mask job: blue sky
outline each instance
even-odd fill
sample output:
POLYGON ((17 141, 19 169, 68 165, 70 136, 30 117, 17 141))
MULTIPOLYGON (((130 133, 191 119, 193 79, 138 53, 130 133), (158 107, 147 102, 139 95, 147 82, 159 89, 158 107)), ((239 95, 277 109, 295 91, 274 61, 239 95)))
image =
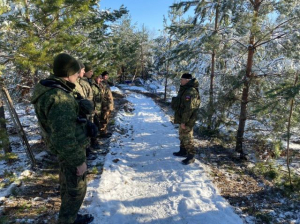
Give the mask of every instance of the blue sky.
POLYGON ((123 4, 129 11, 130 16, 131 14, 132 24, 137 23, 137 28, 141 28, 143 23, 147 29, 151 31, 155 30, 157 31, 163 29, 163 18, 164 14, 168 19, 168 12, 169 8, 174 2, 174 0, 100 0, 100 9, 118 9, 123 4))

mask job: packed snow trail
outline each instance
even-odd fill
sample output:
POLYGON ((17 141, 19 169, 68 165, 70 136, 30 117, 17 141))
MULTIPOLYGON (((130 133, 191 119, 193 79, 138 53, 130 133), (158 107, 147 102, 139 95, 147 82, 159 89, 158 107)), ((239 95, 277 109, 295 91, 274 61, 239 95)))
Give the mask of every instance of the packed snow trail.
POLYGON ((225 199, 221 197, 210 180, 206 175, 205 166, 198 161, 193 164, 186 166, 181 164, 182 158, 174 157, 171 152, 178 151, 179 147, 178 131, 152 99, 139 94, 132 93, 127 98, 133 105, 135 109, 131 114, 121 110, 116 117, 116 130, 112 137, 109 154, 107 154, 101 179, 89 183, 85 204, 88 204, 84 209, 95 217, 94 224, 135 224, 139 223, 182 224, 243 224, 242 220, 233 210, 225 199))

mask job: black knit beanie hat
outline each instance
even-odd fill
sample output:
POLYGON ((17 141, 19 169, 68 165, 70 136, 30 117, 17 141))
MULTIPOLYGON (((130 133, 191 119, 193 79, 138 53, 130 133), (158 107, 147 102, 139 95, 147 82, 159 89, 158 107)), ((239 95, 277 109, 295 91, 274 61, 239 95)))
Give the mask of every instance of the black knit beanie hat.
POLYGON ((188 73, 184 73, 181 77, 181 78, 188 79, 192 79, 192 75, 188 73))
POLYGON ((102 72, 101 76, 104 77, 104 76, 110 74, 106 71, 105 71, 103 72, 102 72))
POLYGON ((78 72, 80 71, 80 67, 76 59, 69 55, 65 53, 61 53, 54 58, 53 69, 54 76, 59 77, 67 77, 73 75, 78 72))
POLYGON ((92 70, 92 68, 90 64, 84 63, 85 68, 85 72, 90 72, 88 71, 92 70))

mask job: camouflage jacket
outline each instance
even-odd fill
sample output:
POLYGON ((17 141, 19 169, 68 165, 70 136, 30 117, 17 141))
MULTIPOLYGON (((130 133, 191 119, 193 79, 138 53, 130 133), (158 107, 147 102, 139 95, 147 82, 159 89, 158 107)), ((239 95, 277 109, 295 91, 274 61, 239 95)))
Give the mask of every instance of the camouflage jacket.
POLYGON ((85 77, 81 78, 78 78, 75 84, 74 94, 75 98, 79 104, 80 110, 80 115, 85 118, 87 118, 92 121, 92 119, 94 112, 94 108, 95 108, 93 100, 93 92, 91 87, 88 81, 85 77))
POLYGON ((79 113, 79 107, 77 101, 75 100, 72 92, 75 87, 73 83, 68 82, 63 79, 51 76, 47 79, 41 80, 35 87, 31 101, 34 106, 37 118, 42 131, 43 136, 47 145, 51 151, 57 155, 60 161, 64 161, 68 165, 76 167, 81 165, 86 160, 85 149, 89 142, 86 133, 86 123, 79 123, 77 120, 79 113))
POLYGON ((102 90, 97 84, 94 79, 88 79, 88 81, 91 87, 93 94, 93 101, 95 109, 97 113, 100 113, 102 108, 102 101, 103 99, 102 90))
POLYGON ((109 84, 104 81, 100 83, 101 86, 103 90, 103 97, 102 104, 102 108, 107 108, 106 110, 112 111, 114 108, 114 103, 112 94, 109 84))
POLYGON ((77 92, 85 99, 87 99, 91 101, 93 101, 93 92, 91 87, 87 79, 88 78, 82 77, 84 78, 78 78, 75 84, 76 85, 75 90, 77 92))
POLYGON ((191 79, 186 85, 180 87, 177 97, 179 100, 179 106, 175 112, 174 119, 174 123, 180 124, 183 123, 188 126, 190 127, 194 126, 195 123, 197 119, 197 112, 200 105, 200 97, 198 91, 199 82, 195 79, 191 79))

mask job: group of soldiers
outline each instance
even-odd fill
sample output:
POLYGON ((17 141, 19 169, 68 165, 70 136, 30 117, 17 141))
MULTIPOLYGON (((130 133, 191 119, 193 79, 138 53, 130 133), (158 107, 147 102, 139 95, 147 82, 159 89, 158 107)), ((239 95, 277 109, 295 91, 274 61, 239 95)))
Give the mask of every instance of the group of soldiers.
POLYGON ((87 156, 93 155, 93 150, 101 148, 97 141, 97 137, 104 138, 108 138, 112 135, 107 132, 107 126, 110 114, 114 107, 112 94, 108 82, 108 72, 104 71, 101 75, 94 75, 92 67, 88 64, 84 64, 68 54, 62 53, 54 57, 53 68, 53 73, 47 78, 41 81, 35 86, 32 97, 31 102, 34 106, 35 110, 44 140, 47 146, 52 153, 56 154, 59 161, 59 176, 61 203, 58 219, 58 224, 87 224, 93 221, 94 217, 89 214, 79 214, 78 212, 84 199, 87 188, 87 156))
POLYGON ((90 136, 90 146, 86 148, 86 153, 87 157, 91 160, 96 158, 94 155, 98 149, 102 147, 98 144, 97 137, 104 138, 109 138, 111 135, 111 133, 107 132, 107 127, 109 120, 110 115, 114 108, 114 103, 112 93, 110 87, 112 83, 108 81, 109 74, 106 70, 99 75, 94 74, 92 67, 88 63, 84 64, 78 60, 81 69, 79 76, 75 83, 75 87, 74 91, 76 96, 75 97, 79 103, 82 112, 81 114, 82 118, 86 119, 97 127, 96 128, 94 135, 90 136))
MULTIPOLYGON (((60 170, 59 177, 61 200, 61 205, 58 220, 58 224, 86 224, 91 223, 95 218, 89 214, 77 214, 80 208, 85 196, 87 188, 87 181, 86 177, 87 173, 87 158, 91 159, 95 158, 94 151, 102 147, 98 144, 97 138, 109 138, 112 134, 107 132, 107 126, 110 114, 114 108, 113 99, 108 80, 108 72, 104 71, 101 75, 94 75, 91 65, 82 63, 71 56, 62 52, 54 58, 53 67, 53 73, 47 78, 39 82, 35 87, 31 101, 34 106, 35 110, 45 143, 52 152, 57 155, 60 170)), ((200 105, 200 99, 198 87, 200 83, 190 74, 186 73, 181 76, 180 89, 177 96, 172 99, 172 107, 175 112, 175 119, 174 123, 180 124, 179 130, 180 146, 180 151, 172 153, 175 156, 186 157, 182 162, 185 166, 194 162, 195 150, 193 143, 193 127, 196 121, 198 108, 200 105)))

